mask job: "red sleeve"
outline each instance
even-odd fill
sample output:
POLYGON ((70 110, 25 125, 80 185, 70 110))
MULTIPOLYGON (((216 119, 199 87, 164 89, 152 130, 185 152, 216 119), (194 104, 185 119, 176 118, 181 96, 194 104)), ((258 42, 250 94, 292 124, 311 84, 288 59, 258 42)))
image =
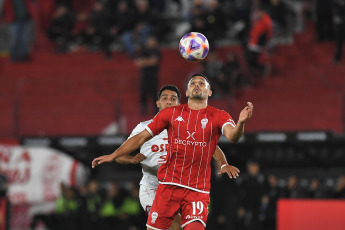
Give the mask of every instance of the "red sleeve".
POLYGON ((260 36, 264 31, 265 27, 264 29, 265 25, 262 22, 262 20, 258 20, 260 21, 256 21, 253 26, 250 32, 250 44, 257 45, 258 45, 258 41, 260 36))
POLYGON ((268 21, 267 24, 268 30, 267 28, 268 32, 268 39, 271 40, 273 36, 273 24, 272 20, 268 17, 268 21))
POLYGON ((225 126, 225 125, 229 124, 233 126, 234 128, 236 125, 236 124, 230 115, 226 112, 222 110, 220 111, 219 120, 219 127, 221 130, 221 131, 223 135, 223 130, 225 126))
POLYGON ((250 44, 257 45, 258 45, 259 39, 259 37, 265 33, 267 33, 267 41, 269 41, 272 37, 273 32, 273 28, 272 21, 268 15, 264 15, 261 19, 255 22, 250 32, 250 44))
POLYGON ((155 116, 150 124, 148 124, 146 128, 152 136, 154 136, 160 133, 165 129, 167 129, 169 124, 169 120, 171 116, 171 111, 173 111, 169 108, 167 108, 161 111, 155 116))

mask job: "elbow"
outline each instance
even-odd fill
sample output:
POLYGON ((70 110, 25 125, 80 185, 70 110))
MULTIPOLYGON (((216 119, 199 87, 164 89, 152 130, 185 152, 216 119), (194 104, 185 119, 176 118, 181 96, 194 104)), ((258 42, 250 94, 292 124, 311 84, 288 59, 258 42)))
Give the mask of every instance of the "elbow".
POLYGON ((237 143, 239 140, 239 138, 232 138, 234 139, 229 139, 231 143, 237 143))
POLYGON ((241 135, 237 136, 227 136, 227 139, 232 143, 236 143, 240 140, 241 136, 241 135))

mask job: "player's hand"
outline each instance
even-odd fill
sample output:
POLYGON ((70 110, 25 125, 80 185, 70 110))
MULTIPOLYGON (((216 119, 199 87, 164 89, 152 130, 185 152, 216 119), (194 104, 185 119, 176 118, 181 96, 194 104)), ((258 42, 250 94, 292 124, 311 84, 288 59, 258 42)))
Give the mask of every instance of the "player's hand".
POLYGON ((240 170, 236 167, 231 165, 227 165, 220 169, 219 173, 218 171, 218 175, 220 175, 226 173, 227 173, 230 179, 234 178, 234 179, 238 177, 240 172, 240 170))
POLYGON ((239 116, 239 121, 240 123, 244 123, 252 116, 253 112, 253 104, 251 102, 247 102, 247 106, 242 110, 239 116))
POLYGON ((107 162, 111 162, 114 161, 113 157, 110 153, 109 155, 106 155, 95 158, 92 162, 92 168, 94 168, 99 165, 107 162))
POLYGON ((131 164, 137 164, 141 162, 146 159, 146 156, 141 153, 139 153, 137 154, 131 158, 131 164))

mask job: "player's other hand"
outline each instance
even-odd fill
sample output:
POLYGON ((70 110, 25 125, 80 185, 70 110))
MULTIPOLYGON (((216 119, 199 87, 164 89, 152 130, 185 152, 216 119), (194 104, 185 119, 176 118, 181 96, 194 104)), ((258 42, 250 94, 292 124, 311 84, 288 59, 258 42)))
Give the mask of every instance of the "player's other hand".
POLYGON ((231 165, 227 165, 220 169, 219 173, 218 171, 218 175, 220 175, 226 173, 228 174, 229 178, 234 178, 234 179, 238 177, 240 172, 240 170, 236 167, 231 165))
POLYGON ((141 162, 146 159, 146 156, 141 153, 139 153, 137 154, 131 158, 131 163, 133 164, 137 164, 141 162))
POLYGON ((247 106, 242 110, 239 116, 239 122, 243 123, 245 122, 252 116, 253 112, 253 104, 251 102, 247 102, 247 106))
POLYGON ((111 162, 114 161, 113 157, 110 153, 109 155, 106 155, 95 158, 92 162, 92 168, 94 168, 99 165, 107 162, 111 162))

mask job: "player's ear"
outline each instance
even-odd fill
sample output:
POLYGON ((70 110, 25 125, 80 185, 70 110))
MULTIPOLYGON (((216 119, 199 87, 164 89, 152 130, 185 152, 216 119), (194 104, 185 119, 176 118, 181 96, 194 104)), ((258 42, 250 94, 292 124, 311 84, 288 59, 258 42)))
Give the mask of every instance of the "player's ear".
POLYGON ((189 97, 188 90, 186 90, 186 97, 189 97))
POLYGON ((211 96, 212 94, 212 90, 210 88, 208 96, 211 96))
POLYGON ((158 99, 156 102, 156 106, 159 108, 160 108, 160 104, 158 99))

